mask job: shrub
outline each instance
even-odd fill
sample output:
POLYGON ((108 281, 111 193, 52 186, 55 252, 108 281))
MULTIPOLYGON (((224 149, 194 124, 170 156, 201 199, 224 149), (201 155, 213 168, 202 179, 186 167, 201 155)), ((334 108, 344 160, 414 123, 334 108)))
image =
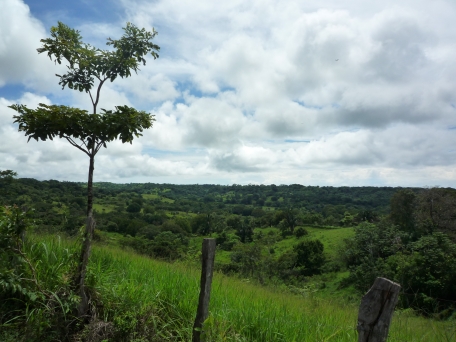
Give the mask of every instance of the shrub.
POLYGON ((294 246, 292 250, 285 253, 278 259, 277 265, 277 269, 281 278, 283 279, 287 279, 294 277, 310 276, 321 273, 321 269, 325 262, 325 258, 323 253, 324 247, 320 240, 307 240, 301 242, 294 246))
POLYGON ((130 213, 139 213, 141 210, 141 205, 135 202, 131 202, 127 207, 126 211, 130 213))
POLYGON ((306 229, 302 227, 298 227, 295 231, 294 233, 297 238, 300 238, 301 237, 309 234, 307 230, 306 229))

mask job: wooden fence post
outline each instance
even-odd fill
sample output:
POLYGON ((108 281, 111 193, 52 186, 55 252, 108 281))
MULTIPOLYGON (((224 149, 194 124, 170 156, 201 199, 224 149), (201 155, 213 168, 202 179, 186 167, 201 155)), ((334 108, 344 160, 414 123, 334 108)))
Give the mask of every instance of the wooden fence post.
POLYGON ((213 272, 216 244, 216 240, 214 239, 204 238, 202 246, 202 269, 200 287, 200 292, 197 313, 193 328, 192 341, 195 342, 200 342, 201 338, 201 329, 204 322, 208 318, 210 296, 213 272))
POLYGON ((359 310, 357 330, 358 330, 358 342, 385 342, 387 338, 393 312, 397 302, 400 289, 400 285, 384 278, 377 278, 369 291, 363 296, 359 310))

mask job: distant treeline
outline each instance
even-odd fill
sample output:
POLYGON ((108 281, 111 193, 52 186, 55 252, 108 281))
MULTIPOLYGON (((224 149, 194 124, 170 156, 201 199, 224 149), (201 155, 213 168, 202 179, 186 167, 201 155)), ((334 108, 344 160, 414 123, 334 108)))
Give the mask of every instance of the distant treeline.
MULTIPOLYGON (((281 209, 299 210, 302 215, 306 216, 305 223, 313 225, 328 226, 351 226, 365 220, 372 221, 389 214, 391 197, 399 190, 406 189, 418 194, 425 189, 419 188, 368 187, 355 187, 305 186, 297 184, 287 185, 220 185, 204 184, 184 185, 145 183, 120 184, 100 182, 94 186, 95 210, 100 214, 106 214, 110 211, 123 214, 139 212, 146 213, 169 212, 235 214, 243 216, 260 217, 266 212, 281 209)), ((85 183, 50 180, 40 181, 29 178, 3 179, 0 183, 0 204, 25 206, 34 208, 41 225, 65 225, 75 227, 81 225, 85 216, 87 191, 85 183)))
MULTIPOLYGON (((297 184, 287 185, 222 185, 204 184, 184 185, 145 183, 118 184, 105 182, 95 183, 95 198, 110 196, 115 196, 121 193, 145 194, 154 193, 179 202, 172 205, 175 210, 176 205, 191 208, 190 202, 199 203, 198 208, 217 208, 219 203, 257 206, 304 208, 322 213, 327 205, 338 206, 344 206, 348 209, 362 210, 374 210, 381 214, 388 213, 391 196, 403 187, 356 187, 306 186, 297 184)), ((18 197, 25 196, 19 199, 23 202, 28 202, 28 195, 34 202, 48 199, 56 196, 68 203, 72 201, 79 202, 78 197, 86 197, 85 183, 71 182, 62 182, 54 180, 40 181, 29 178, 19 178, 7 186, 2 183, 0 190, 3 202, 17 201, 18 197)), ((423 188, 407 188, 418 193, 423 188)))

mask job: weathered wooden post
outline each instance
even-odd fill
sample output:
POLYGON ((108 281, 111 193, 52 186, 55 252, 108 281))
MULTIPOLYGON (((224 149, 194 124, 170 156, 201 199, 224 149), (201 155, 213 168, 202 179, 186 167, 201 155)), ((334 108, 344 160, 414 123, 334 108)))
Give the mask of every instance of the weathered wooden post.
POLYGON ((214 239, 205 238, 203 241, 202 250, 202 267, 200 291, 198 307, 195 322, 194 321, 192 340, 194 342, 201 342, 201 331, 203 323, 208 317, 210 297, 214 263, 216 244, 216 240, 214 239))
POLYGON ((400 285, 384 278, 377 278, 369 291, 363 296, 359 311, 357 328, 358 332, 358 342, 385 342, 387 338, 393 312, 398 300, 400 285))

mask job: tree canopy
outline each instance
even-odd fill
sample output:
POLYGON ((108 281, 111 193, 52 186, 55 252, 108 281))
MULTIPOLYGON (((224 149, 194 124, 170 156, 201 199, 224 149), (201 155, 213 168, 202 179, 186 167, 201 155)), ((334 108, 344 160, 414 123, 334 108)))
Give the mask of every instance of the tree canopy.
POLYGON ((141 136, 142 131, 151 127, 154 120, 153 116, 143 111, 139 111, 133 108, 126 106, 117 106, 115 111, 107 111, 102 109, 102 114, 89 114, 87 111, 62 105, 48 105, 40 103, 37 109, 30 109, 23 105, 16 104, 9 106, 21 114, 13 116, 14 122, 19 124, 19 131, 23 132, 31 139, 40 140, 44 141, 48 139, 53 140, 54 137, 65 138, 72 145, 89 155, 93 151, 95 155, 102 146, 107 148, 106 143, 119 138, 123 143, 127 142, 131 143, 135 137, 141 136), (78 143, 76 139, 82 141, 78 143))
POLYGON ((154 120, 153 115, 127 106, 115 106, 115 110, 107 110, 101 109, 101 113, 97 113, 97 109, 103 84, 108 80, 112 82, 119 76, 123 78, 131 76, 131 71, 137 72, 141 64, 146 65, 145 56, 150 53, 154 59, 158 58, 159 47, 151 41, 158 33, 153 29, 149 32, 128 22, 124 30, 124 34, 119 40, 107 39, 107 45, 112 46, 115 50, 101 50, 83 42, 79 31, 71 28, 59 21, 57 26, 51 28, 51 38, 41 39, 42 47, 37 49, 38 53, 46 52, 50 59, 61 65, 63 59, 68 62, 66 74, 58 75, 60 85, 89 94, 93 108, 92 115, 84 110, 61 105, 46 105, 41 103, 36 109, 30 109, 23 105, 17 104, 9 106, 20 114, 13 117, 19 125, 19 131, 24 131, 25 135, 36 140, 51 140, 55 137, 64 138, 77 148, 89 155, 95 156, 102 146, 106 147, 106 143, 118 138, 123 142, 132 142, 134 137, 139 137, 142 131, 151 127, 154 120), (96 92, 92 94, 92 88, 96 85, 94 81, 98 81, 96 92))
POLYGON ((154 59, 158 58, 159 46, 151 42, 157 33, 153 28, 150 32, 128 23, 124 29, 124 34, 119 40, 107 39, 107 45, 112 46, 115 50, 101 50, 83 42, 79 31, 73 29, 59 21, 57 26, 51 28, 51 38, 42 39, 43 46, 37 49, 38 53, 46 52, 50 59, 54 57, 54 61, 61 64, 63 58, 69 63, 67 74, 57 75, 60 79, 59 83, 63 89, 66 85, 71 89, 90 92, 96 78, 100 83, 97 92, 101 89, 102 84, 107 80, 113 81, 119 76, 123 78, 131 76, 131 71, 137 72, 141 63, 146 64, 145 56, 150 53, 154 59))

